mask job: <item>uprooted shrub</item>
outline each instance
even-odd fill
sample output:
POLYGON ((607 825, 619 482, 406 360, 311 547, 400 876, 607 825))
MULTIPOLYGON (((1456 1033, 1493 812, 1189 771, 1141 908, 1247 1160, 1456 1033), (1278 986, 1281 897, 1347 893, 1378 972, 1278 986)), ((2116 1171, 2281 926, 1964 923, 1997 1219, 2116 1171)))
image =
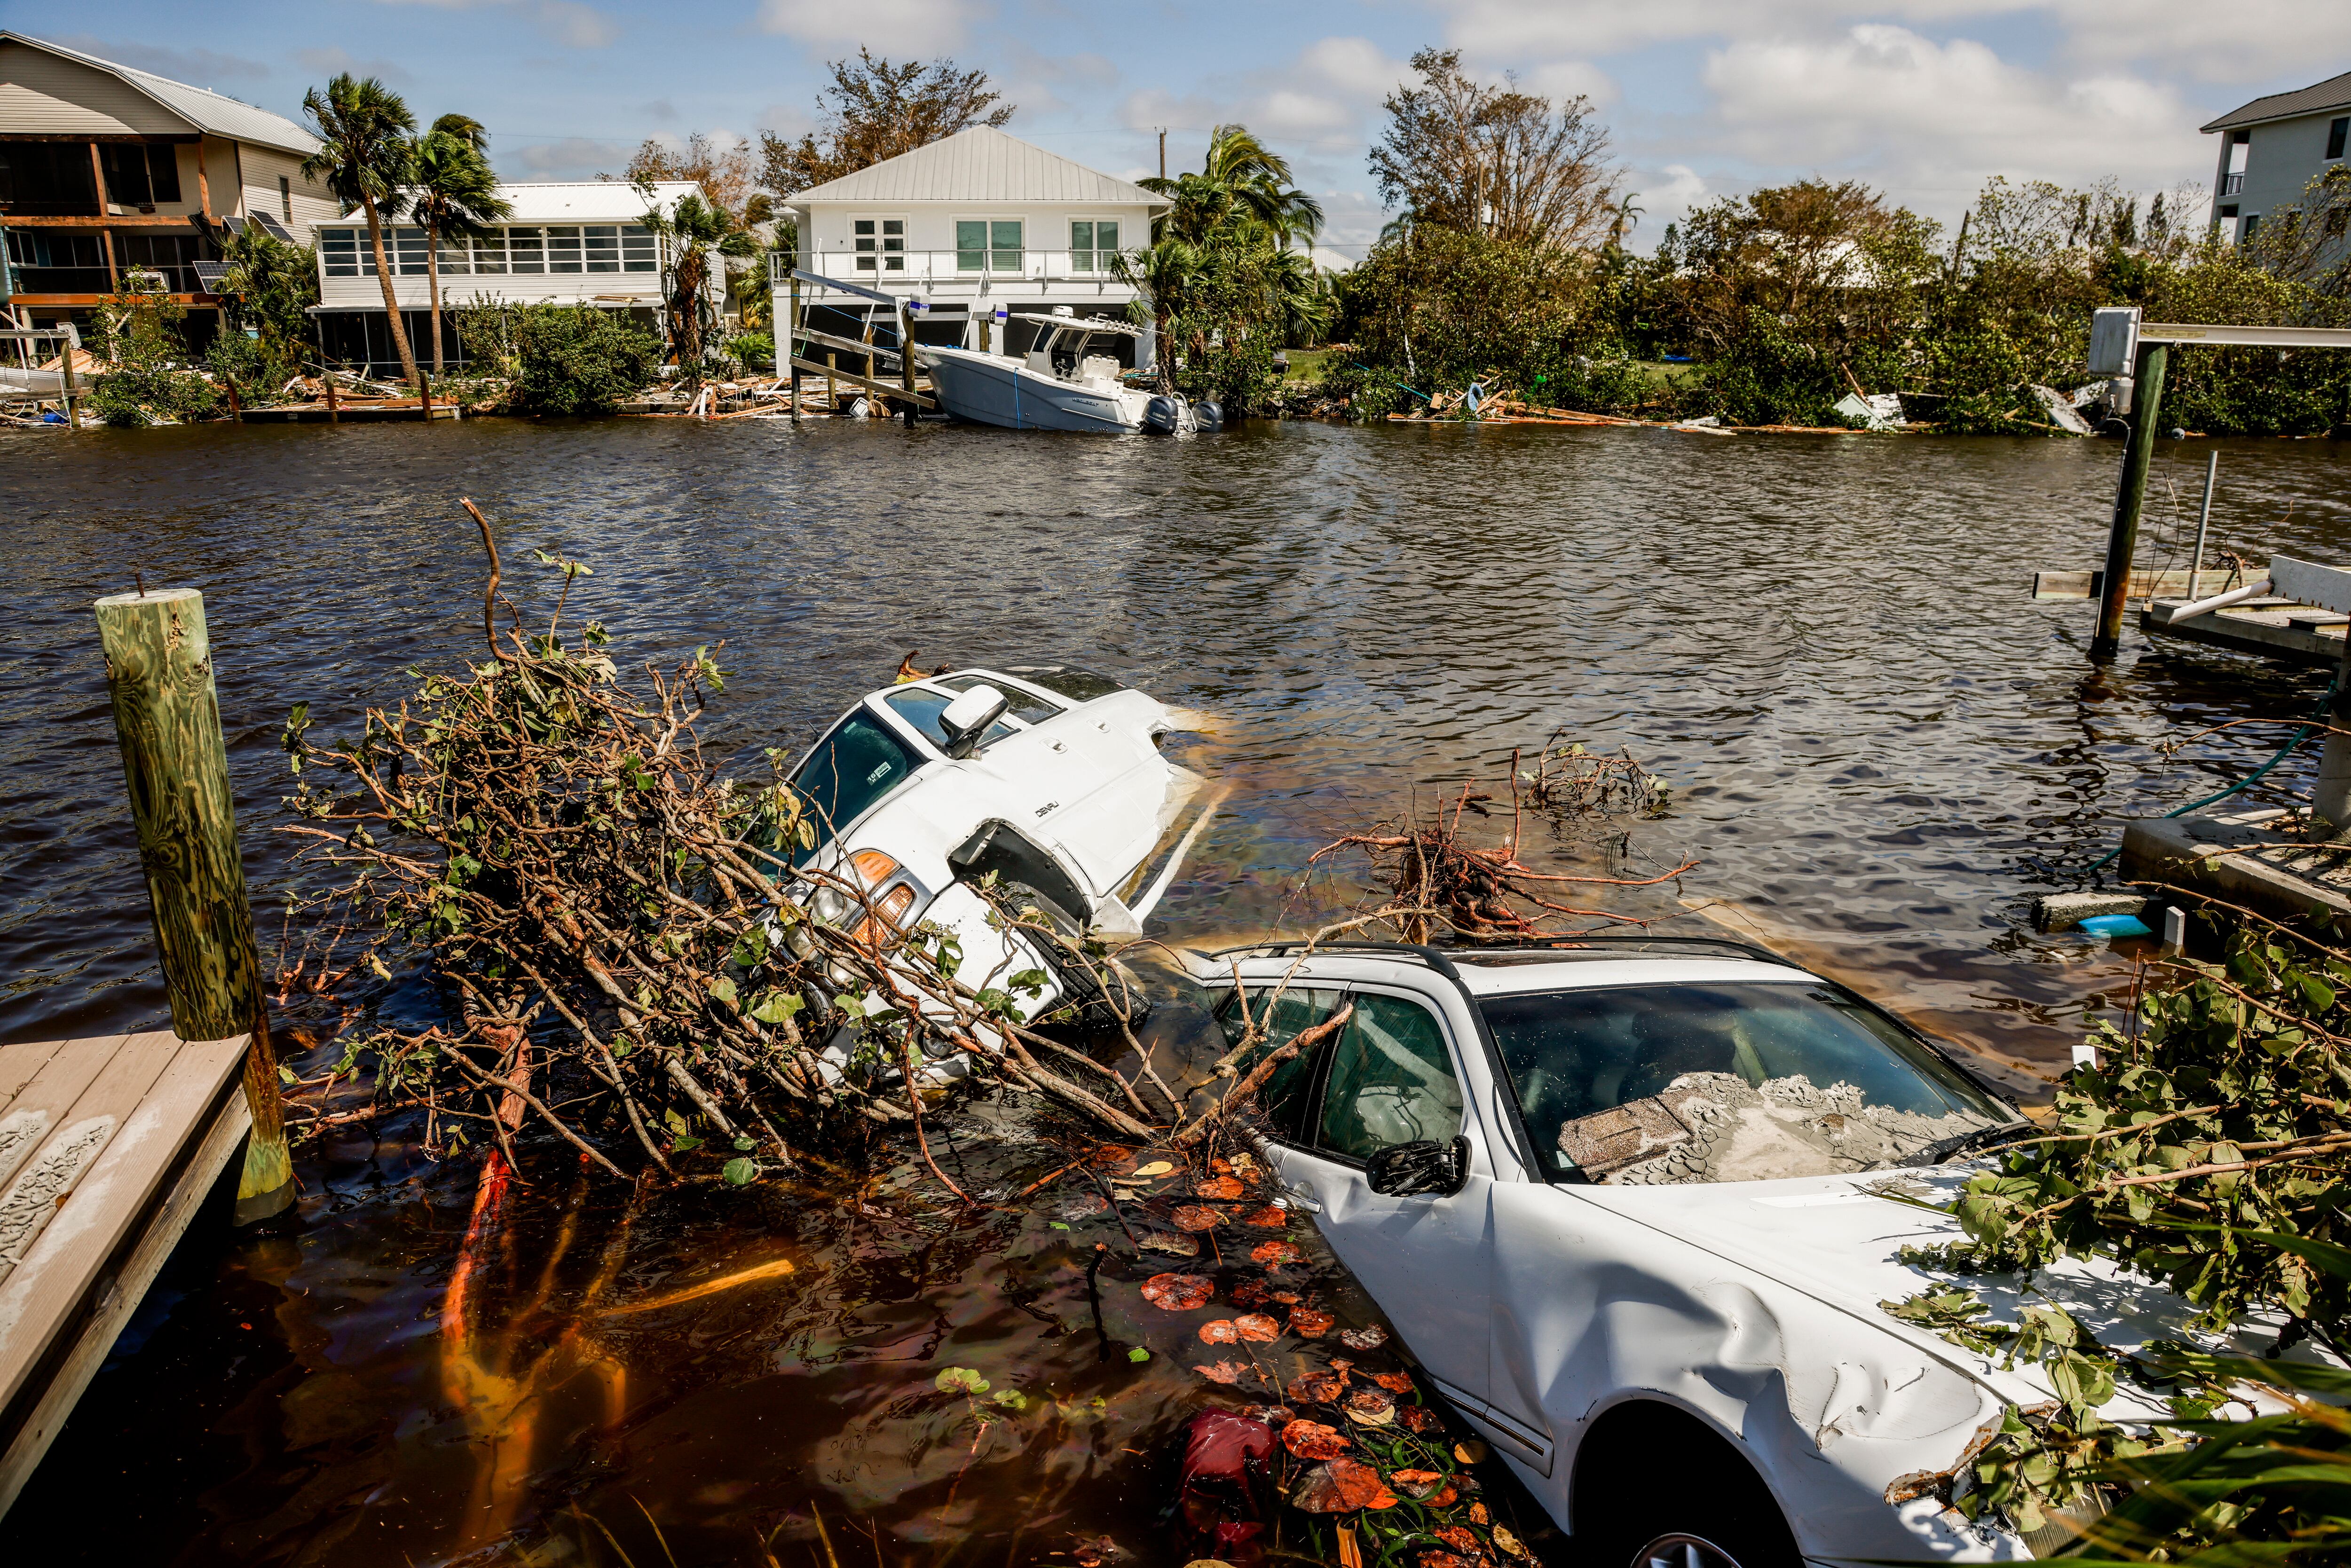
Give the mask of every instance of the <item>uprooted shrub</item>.
MULTIPOLYGON (((791 1161, 786 1129, 844 1120, 921 1126, 929 1064, 959 1054, 977 1081, 1034 1090, 1091 1126, 1132 1138, 1153 1132, 1126 1081, 1031 1026, 1042 973, 968 974, 953 935, 929 924, 901 930, 853 877, 794 863, 821 838, 807 806, 781 778, 738 784, 704 755, 695 725, 724 678, 713 649, 627 679, 601 624, 567 625, 564 601, 585 568, 549 556, 562 586, 539 632, 504 597, 495 549, 483 612, 487 656, 446 674, 421 671, 403 702, 368 710, 356 735, 318 741, 306 704, 294 709, 286 730, 303 862, 329 872, 332 885, 308 901, 313 917, 342 919, 367 937, 360 967, 389 978, 396 965, 422 968, 448 1015, 423 1027, 389 1022, 348 1037, 342 1071, 371 1076, 378 1103, 421 1106, 434 1151, 496 1141, 505 1154, 526 1122, 540 1121, 604 1168, 661 1166, 696 1148, 728 1154, 727 1178, 751 1180, 761 1160, 791 1161), (1071 1079, 1071 1071, 1116 1084, 1123 1109, 1071 1079)), ((1079 950, 1102 988, 1118 988, 1113 967, 1079 950)), ((1041 939, 1051 928, 1030 913, 998 912, 1041 939)))

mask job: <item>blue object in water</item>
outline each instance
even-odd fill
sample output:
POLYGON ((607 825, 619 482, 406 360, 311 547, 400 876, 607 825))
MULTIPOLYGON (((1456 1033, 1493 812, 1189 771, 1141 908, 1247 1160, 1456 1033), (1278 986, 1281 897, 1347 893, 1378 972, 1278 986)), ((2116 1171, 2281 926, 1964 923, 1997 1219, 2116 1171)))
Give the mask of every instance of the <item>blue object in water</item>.
POLYGON ((1667 355, 1661 356, 1662 362, 1679 363, 1687 363, 1693 362, 1691 356, 1667 355))
POLYGON ((2097 936, 2108 937, 2149 936, 2153 935, 2152 929, 2136 916, 2124 913, 2085 917, 2078 923, 2081 929, 2097 936))

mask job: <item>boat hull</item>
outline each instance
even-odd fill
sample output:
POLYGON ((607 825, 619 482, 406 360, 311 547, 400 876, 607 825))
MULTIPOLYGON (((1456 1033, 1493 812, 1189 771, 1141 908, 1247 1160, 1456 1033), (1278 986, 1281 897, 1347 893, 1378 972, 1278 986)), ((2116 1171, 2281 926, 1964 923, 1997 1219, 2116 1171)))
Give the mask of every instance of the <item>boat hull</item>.
POLYGON ((1121 392, 1102 391, 1046 377, 998 356, 960 349, 929 348, 922 350, 930 371, 934 394, 942 409, 957 419, 1006 428, 1125 434, 1140 428, 1140 413, 1121 392))

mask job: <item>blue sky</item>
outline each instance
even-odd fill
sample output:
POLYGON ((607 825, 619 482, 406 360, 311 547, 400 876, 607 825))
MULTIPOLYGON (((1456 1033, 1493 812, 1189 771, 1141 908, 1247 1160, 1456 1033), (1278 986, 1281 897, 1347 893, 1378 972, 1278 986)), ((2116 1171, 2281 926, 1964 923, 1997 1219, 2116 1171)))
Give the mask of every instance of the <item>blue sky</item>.
POLYGON ((2109 176, 2143 193, 2209 181, 2214 145, 2194 127, 2250 98, 2351 70, 2351 6, 2339 0, 1368 0, 1360 4, 989 0, 253 0, 207 7, 178 0, 81 0, 72 7, 0 0, 0 24, 201 85, 298 117, 304 89, 341 69, 378 75, 406 96, 421 118, 461 109, 487 122, 500 171, 514 179, 580 177, 619 168, 640 140, 703 131, 728 140, 809 128, 826 61, 865 45, 891 57, 946 55, 984 68, 1019 109, 1008 130, 1106 171, 1132 176, 1156 167, 1156 127, 1167 126, 1170 167, 1196 164, 1209 126, 1238 119, 1282 151, 1332 213, 1328 260, 1358 256, 1382 221, 1364 161, 1384 96, 1419 47, 1458 47, 1479 72, 1556 96, 1589 95, 1646 214, 1635 242, 1649 241, 1691 204, 1810 173, 1865 179, 1928 215, 1952 222, 1989 174, 2081 183, 2109 176))

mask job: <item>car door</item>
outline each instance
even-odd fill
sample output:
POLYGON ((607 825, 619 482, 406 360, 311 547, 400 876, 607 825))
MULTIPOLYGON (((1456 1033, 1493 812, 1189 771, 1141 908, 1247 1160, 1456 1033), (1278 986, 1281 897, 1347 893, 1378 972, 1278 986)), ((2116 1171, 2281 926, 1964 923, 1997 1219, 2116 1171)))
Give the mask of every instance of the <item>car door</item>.
POLYGON ((1429 1374, 1454 1394, 1482 1403, 1489 1376, 1491 1171, 1477 1130, 1465 1112, 1462 1074, 1444 1017, 1424 999, 1403 991, 1358 984, 1346 989, 1354 1014, 1323 1054, 1293 1146, 1281 1152, 1282 1174, 1340 1258, 1374 1300, 1429 1374), (1389 1197, 1370 1190, 1365 1163, 1383 1147, 1425 1140, 1445 1144, 1467 1131, 1470 1148, 1468 1179, 1457 1193, 1389 1197))

